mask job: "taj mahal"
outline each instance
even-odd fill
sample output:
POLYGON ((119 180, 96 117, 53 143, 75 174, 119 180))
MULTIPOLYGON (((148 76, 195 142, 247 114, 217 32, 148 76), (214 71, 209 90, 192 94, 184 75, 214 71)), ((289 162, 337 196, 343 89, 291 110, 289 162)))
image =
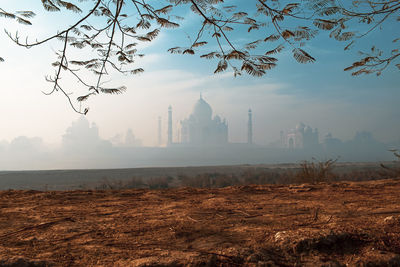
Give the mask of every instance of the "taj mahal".
MULTIPOLYGON (((178 129, 178 140, 173 141, 172 107, 169 105, 168 112, 168 119, 167 146, 181 145, 194 146, 221 146, 229 144, 228 135, 228 124, 225 118, 223 119, 218 115, 213 116, 213 112, 211 107, 203 98, 200 93, 200 97, 195 104, 191 114, 186 118, 180 121, 178 129)), ((248 117, 248 138, 247 143, 252 145, 252 113, 249 108, 248 117)), ((159 122, 159 140, 161 135, 161 128, 159 122)))
MULTIPOLYGON (((172 106, 168 106, 168 118, 167 141, 166 143, 167 147, 174 147, 178 146, 189 147, 204 147, 238 145, 254 145, 253 140, 253 125, 252 110, 248 109, 247 132, 247 142, 239 143, 233 143, 229 142, 228 133, 229 127, 226 119, 214 114, 212 108, 204 99, 201 94, 199 98, 194 105, 191 114, 184 119, 179 121, 177 126, 173 122, 173 113, 172 106)), ((319 145, 319 134, 318 129, 313 129, 309 126, 303 123, 299 123, 294 129, 280 132, 280 136, 279 147, 291 150, 298 149, 316 149, 319 145)), ((159 116, 158 141, 159 147, 162 144, 161 118, 159 116)))

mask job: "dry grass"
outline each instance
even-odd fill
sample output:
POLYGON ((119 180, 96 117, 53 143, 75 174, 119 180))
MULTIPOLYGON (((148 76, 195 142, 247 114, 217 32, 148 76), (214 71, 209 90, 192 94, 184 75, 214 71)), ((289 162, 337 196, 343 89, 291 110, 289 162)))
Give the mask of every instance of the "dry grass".
POLYGON ((338 167, 337 160, 318 161, 314 159, 313 161, 306 161, 300 162, 297 166, 290 168, 249 168, 236 174, 216 172, 207 172, 193 175, 183 174, 175 176, 148 177, 146 178, 134 177, 126 181, 114 179, 104 178, 94 187, 82 187, 82 189, 97 189, 108 190, 131 189, 135 188, 144 189, 160 189, 182 187, 205 188, 221 188, 231 186, 251 185, 278 184, 284 185, 291 184, 313 183, 343 181, 364 181, 395 178, 400 176, 400 168, 397 168, 395 164, 388 166, 369 168, 364 168, 360 167, 359 169, 338 167))
POLYGON ((330 159, 325 161, 316 161, 314 158, 313 161, 304 161, 300 163, 300 171, 296 173, 295 178, 296 183, 312 183, 327 182, 337 180, 338 176, 333 172, 334 166, 338 159, 334 160, 330 159))
POLYGON ((400 177, 400 154, 399 154, 397 149, 393 149, 395 150, 389 150, 392 151, 394 155, 397 159, 397 163, 396 166, 392 167, 389 167, 383 164, 381 164, 381 166, 385 171, 386 172, 385 174, 390 177, 400 177))
POLYGON ((400 179, 366 182, 344 182, 292 185, 250 185, 213 189, 182 188, 157 190, 141 189, 69 191, 0 191, 0 266, 225 266, 400 266, 400 179))

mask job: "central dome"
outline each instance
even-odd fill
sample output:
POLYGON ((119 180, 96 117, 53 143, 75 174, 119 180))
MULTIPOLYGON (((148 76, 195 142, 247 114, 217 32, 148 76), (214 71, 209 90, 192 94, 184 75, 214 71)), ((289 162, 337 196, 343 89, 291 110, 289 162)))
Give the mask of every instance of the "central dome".
POLYGON ((203 99, 201 95, 200 94, 200 98, 196 103, 193 109, 192 115, 196 118, 199 119, 211 119, 212 115, 212 109, 210 105, 205 101, 203 99))

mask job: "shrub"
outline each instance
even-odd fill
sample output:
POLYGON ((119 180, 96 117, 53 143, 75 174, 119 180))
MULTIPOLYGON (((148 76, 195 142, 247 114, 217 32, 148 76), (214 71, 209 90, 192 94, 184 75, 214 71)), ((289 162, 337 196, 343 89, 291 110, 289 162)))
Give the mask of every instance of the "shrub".
POLYGON ((299 183, 311 183, 326 182, 330 181, 337 180, 337 176, 332 171, 337 160, 330 159, 325 161, 316 161, 314 158, 313 161, 304 161, 300 163, 300 170, 295 176, 295 181, 299 183))
POLYGON ((385 170, 385 174, 390 177, 396 177, 396 178, 400 177, 400 155, 397 149, 389 150, 389 151, 393 152, 393 153, 397 160, 396 163, 397 163, 396 166, 392 167, 389 167, 383 164, 381 164, 381 167, 385 170))
POLYGON ((147 179, 147 183, 146 183, 150 189, 164 189, 169 187, 170 177, 155 177, 147 179))
POLYGON ((144 180, 140 177, 132 177, 130 181, 127 182, 124 186, 125 189, 141 188, 145 188, 148 186, 142 181, 144 180))

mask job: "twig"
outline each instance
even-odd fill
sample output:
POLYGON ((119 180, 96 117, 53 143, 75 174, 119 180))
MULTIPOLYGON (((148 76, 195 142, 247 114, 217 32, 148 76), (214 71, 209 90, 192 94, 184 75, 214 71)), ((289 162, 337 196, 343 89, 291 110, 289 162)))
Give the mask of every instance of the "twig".
POLYGON ((187 216, 187 218, 195 222, 199 222, 199 221, 194 219, 189 216, 187 216))
POLYGON ((24 228, 13 232, 7 233, 1 236, 0 237, 1 238, 3 238, 16 234, 29 230, 45 228, 51 226, 51 225, 66 221, 75 222, 71 217, 67 217, 56 221, 44 223, 36 225, 30 226, 24 228))

